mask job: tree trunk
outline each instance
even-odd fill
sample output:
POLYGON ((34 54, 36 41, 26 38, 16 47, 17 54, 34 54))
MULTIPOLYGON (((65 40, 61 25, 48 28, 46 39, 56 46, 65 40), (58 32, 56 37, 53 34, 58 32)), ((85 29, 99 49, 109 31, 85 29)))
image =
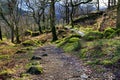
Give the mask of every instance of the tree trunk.
POLYGON ((42 29, 39 21, 38 25, 40 34, 41 33, 42 35, 42 32, 43 34, 42 29))
POLYGON ((42 18, 43 26, 42 27, 44 31, 45 29, 45 10, 42 12, 44 12, 42 18))
POLYGON ((112 0, 108 0, 108 9, 110 9, 110 1, 112 0))
POLYGON ((69 9, 67 5, 66 8, 66 23, 69 24, 69 9))
POLYGON ((99 0, 97 0, 97 4, 98 4, 97 9, 99 12, 99 9, 100 5, 99 0))
POLYGON ((20 43, 19 34, 19 30, 17 26, 16 27, 16 43, 20 43))
POLYGON ((71 23, 72 29, 74 27, 73 18, 73 14, 74 10, 73 12, 74 7, 72 3, 72 0, 71 1, 71 11, 70 15, 71 23))
POLYGON ((0 28, 0 38, 2 41, 2 34, 1 25, 0 28))
POLYGON ((117 11, 117 21, 116 24, 117 22, 116 27, 119 28, 120 28, 120 0, 118 0, 117 11))
POLYGON ((14 27, 11 27, 11 42, 14 43, 14 27))
POLYGON ((114 7, 116 4, 116 0, 114 0, 114 7))
POLYGON ((50 11, 51 11, 50 14, 50 25, 52 29, 51 28, 53 39, 52 41, 56 41, 58 39, 56 34, 55 21, 55 4, 54 6, 55 2, 54 0, 51 0, 50 11))

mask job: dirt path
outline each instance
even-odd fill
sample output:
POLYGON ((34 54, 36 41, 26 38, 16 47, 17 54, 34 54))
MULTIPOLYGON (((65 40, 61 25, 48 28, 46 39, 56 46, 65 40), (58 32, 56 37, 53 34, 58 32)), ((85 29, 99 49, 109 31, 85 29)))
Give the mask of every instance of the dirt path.
POLYGON ((51 45, 47 45, 47 46, 42 47, 36 50, 34 55, 37 56, 37 55, 40 56, 44 54, 48 54, 48 56, 42 57, 41 64, 43 66, 44 72, 41 76, 34 77, 34 79, 32 80, 86 80, 90 79, 88 80, 94 80, 89 78, 91 77, 89 76, 91 73, 90 69, 82 65, 83 63, 78 59, 77 58, 65 53, 64 52, 62 49, 56 48, 56 47, 51 45))

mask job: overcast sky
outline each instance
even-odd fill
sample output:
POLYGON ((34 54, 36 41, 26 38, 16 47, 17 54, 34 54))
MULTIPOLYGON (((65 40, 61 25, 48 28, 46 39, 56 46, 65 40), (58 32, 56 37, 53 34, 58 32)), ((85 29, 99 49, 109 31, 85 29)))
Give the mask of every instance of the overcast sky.
MULTIPOLYGON (((107 7, 107 4, 108 0, 100 0, 100 8, 107 7)), ((24 10, 27 10, 27 7, 25 5, 27 4, 23 3, 23 5, 22 5, 24 10)), ((96 1, 98 0, 94 0, 92 1, 96 1)))

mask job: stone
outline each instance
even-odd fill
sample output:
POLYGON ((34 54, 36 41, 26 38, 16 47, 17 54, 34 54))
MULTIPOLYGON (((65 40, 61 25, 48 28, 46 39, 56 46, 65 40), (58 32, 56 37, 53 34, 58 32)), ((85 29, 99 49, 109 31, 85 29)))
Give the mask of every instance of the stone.
POLYGON ((27 71, 27 73, 37 75, 42 74, 43 70, 40 66, 33 66, 35 67, 30 67, 27 71))
POLYGON ((87 79, 89 77, 85 74, 82 74, 81 77, 83 79, 87 79))
POLYGON ((39 56, 34 56, 30 59, 33 60, 40 60, 43 59, 39 56))
POLYGON ((48 56, 48 54, 42 54, 43 57, 48 56))

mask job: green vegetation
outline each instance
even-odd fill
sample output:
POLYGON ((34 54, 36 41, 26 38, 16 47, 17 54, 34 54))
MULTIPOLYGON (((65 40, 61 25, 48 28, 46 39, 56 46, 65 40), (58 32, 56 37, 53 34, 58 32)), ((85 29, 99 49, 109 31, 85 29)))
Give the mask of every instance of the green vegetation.
POLYGON ((84 37, 85 40, 90 41, 97 39, 99 39, 103 38, 103 33, 101 32, 95 31, 93 32, 94 31, 87 33, 84 37))
POLYGON ((22 41, 22 45, 26 47, 31 46, 36 46, 41 44, 41 42, 37 40, 27 40, 23 42, 22 41))
POLYGON ((57 44, 60 48, 61 46, 66 52, 75 51, 79 50, 81 46, 80 42, 80 38, 79 37, 81 36, 77 35, 71 35, 71 36, 58 41, 55 43, 59 43, 57 44))
POLYGON ((34 74, 39 74, 43 73, 43 69, 40 65, 40 62, 38 61, 32 61, 26 65, 27 73, 34 74))
POLYGON ((106 38, 110 38, 111 34, 115 32, 115 30, 111 28, 109 28, 105 30, 104 33, 104 37, 106 38))

